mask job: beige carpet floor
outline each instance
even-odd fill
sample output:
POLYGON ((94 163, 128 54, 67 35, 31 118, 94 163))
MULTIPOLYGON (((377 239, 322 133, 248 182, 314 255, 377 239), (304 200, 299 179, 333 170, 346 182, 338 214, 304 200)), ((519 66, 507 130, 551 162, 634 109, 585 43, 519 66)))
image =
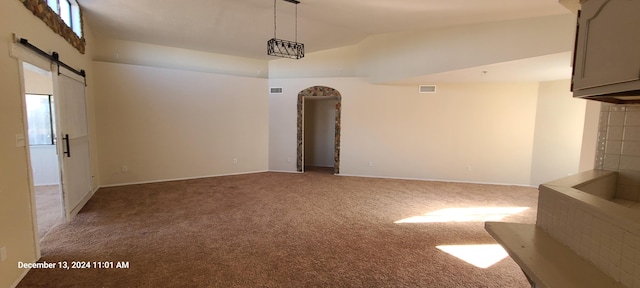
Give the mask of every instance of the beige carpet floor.
POLYGON ((501 287, 529 287, 528 282, 517 265, 508 257, 487 268, 479 268, 436 248, 441 245, 495 244, 483 227, 486 210, 468 209, 482 207, 530 207, 524 211, 513 215, 492 215, 491 220, 528 223, 535 223, 537 189, 521 187, 346 177, 311 171, 303 174, 264 173, 107 188, 101 188, 72 221, 54 227, 41 243, 42 261, 59 262, 88 261, 90 268, 74 269, 32 269, 17 287, 501 287), (116 269, 118 262, 129 264, 127 269, 116 269), (393 223, 409 217, 414 223, 393 223), (102 261, 108 268, 99 268, 95 261, 102 261), (454 212, 444 217, 442 211, 454 212))
POLYGON ((56 225, 62 223, 64 219, 60 187, 59 185, 45 185, 41 186, 35 186, 36 207, 39 239, 41 239, 56 225))

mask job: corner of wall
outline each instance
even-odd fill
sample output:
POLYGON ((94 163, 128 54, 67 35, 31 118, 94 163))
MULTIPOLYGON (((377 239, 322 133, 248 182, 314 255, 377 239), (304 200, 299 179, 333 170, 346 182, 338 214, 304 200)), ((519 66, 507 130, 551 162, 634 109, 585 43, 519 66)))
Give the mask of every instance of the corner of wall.
POLYGON ((601 102, 587 100, 586 104, 583 135, 582 142, 582 146, 580 158, 579 171, 585 171, 594 169, 596 165, 596 152, 598 140, 598 127, 600 116, 601 102))

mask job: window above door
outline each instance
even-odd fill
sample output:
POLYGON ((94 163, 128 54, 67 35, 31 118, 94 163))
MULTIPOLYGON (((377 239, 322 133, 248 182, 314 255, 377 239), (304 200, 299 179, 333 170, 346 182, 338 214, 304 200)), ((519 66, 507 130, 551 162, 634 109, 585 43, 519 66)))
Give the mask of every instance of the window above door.
POLYGON ((81 53, 85 54, 85 39, 83 35, 83 25, 81 9, 76 0, 20 0, 26 8, 39 18, 56 33, 60 35, 64 38, 81 53))

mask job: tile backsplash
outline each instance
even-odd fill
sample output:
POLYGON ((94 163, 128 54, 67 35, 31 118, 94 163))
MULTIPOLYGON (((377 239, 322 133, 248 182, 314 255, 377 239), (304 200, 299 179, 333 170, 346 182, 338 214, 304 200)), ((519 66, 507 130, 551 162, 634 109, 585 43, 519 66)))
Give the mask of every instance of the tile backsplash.
POLYGON ((618 177, 616 197, 622 199, 634 201, 640 201, 640 105, 621 105, 603 104, 601 109, 599 122, 595 169, 601 169, 615 171, 619 172, 618 177))
POLYGON ((557 192, 552 189, 546 188, 539 191, 537 225, 547 232, 554 238, 567 246, 583 258, 596 266, 603 272, 624 285, 631 288, 640 288, 640 236, 636 225, 617 220, 591 205, 557 192))
POLYGON ((640 216, 633 210, 620 210, 625 208, 616 205, 624 201, 640 201, 640 105, 624 105, 602 104, 599 120, 595 169, 602 170, 617 171, 615 182, 598 185, 591 183, 596 188, 590 189, 599 192, 605 186, 610 190, 616 187, 613 193, 600 194, 580 190, 573 184, 564 187, 549 183, 541 185, 539 191, 537 220, 536 225, 546 231, 555 239, 567 246, 583 258, 592 263, 603 272, 627 287, 640 288, 640 216), (583 192, 590 194, 585 196, 583 192))

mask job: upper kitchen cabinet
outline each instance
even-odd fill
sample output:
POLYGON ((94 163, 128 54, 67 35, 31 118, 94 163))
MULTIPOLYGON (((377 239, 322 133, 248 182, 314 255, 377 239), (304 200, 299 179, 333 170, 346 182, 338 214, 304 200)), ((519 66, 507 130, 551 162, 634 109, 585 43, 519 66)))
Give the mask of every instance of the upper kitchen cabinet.
POLYGON ((640 0, 589 0, 582 2, 581 11, 579 15, 574 64, 573 86, 574 96, 615 103, 621 103, 640 102, 640 0))

